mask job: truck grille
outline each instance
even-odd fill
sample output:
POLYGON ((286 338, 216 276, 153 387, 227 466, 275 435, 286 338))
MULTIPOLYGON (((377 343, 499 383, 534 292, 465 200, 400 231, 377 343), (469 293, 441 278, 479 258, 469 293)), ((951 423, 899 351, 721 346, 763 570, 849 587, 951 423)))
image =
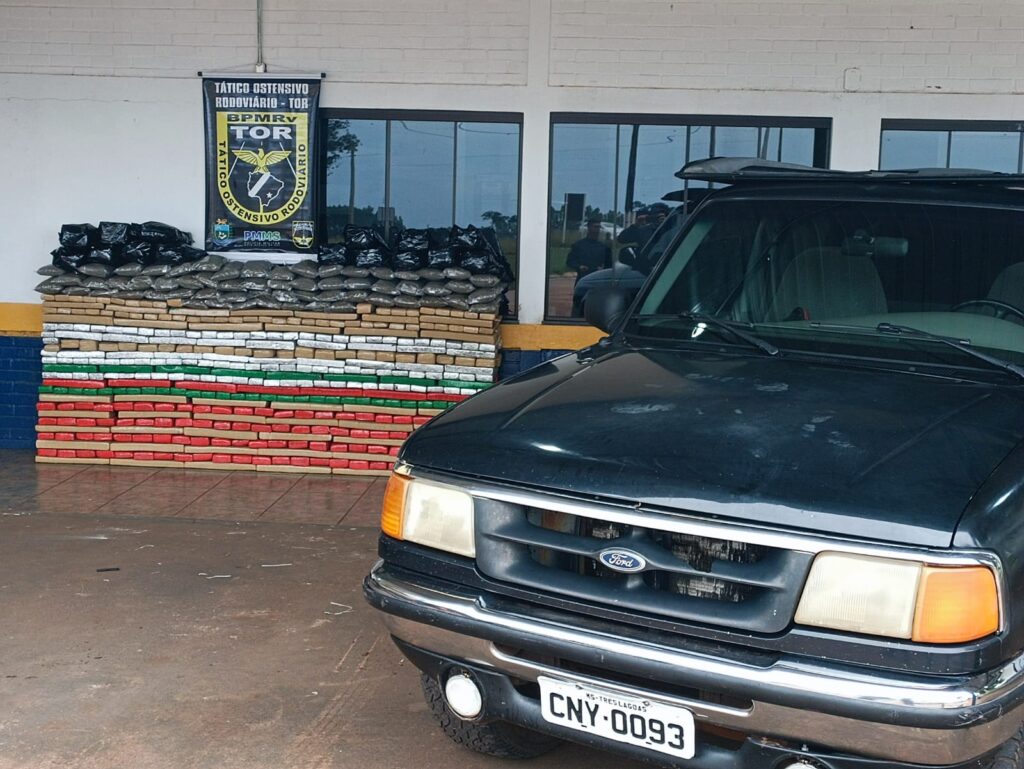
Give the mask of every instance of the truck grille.
POLYGON ((711 538, 489 500, 479 500, 477 512, 477 560, 479 569, 489 577, 546 591, 646 613, 764 633, 781 632, 790 622, 812 558, 811 554, 733 540, 711 538), (628 553, 627 564, 640 567, 631 572, 611 568, 600 558, 621 549, 628 553))

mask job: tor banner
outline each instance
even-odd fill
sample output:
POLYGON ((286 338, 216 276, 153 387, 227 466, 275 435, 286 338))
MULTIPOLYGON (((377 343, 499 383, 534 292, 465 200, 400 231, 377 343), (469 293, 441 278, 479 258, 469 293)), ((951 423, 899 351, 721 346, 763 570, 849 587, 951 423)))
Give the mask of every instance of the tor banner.
POLYGON ((206 248, 210 251, 254 251, 316 253, 318 242, 315 220, 314 148, 320 85, 318 78, 208 77, 203 80, 206 146, 207 203, 206 208, 206 248))

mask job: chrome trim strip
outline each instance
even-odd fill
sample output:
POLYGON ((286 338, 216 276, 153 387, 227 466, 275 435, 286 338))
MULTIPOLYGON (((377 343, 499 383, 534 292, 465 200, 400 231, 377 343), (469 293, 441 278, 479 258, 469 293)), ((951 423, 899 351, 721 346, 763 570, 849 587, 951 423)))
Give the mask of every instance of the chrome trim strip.
POLYGON ((815 554, 827 551, 919 562, 936 566, 987 566, 994 572, 1000 608, 1000 631, 1005 630, 1006 612, 1005 578, 1002 564, 994 553, 988 551, 963 549, 945 550, 884 545, 861 541, 792 533, 764 528, 754 524, 737 525, 707 521, 685 511, 669 514, 640 507, 578 501, 564 497, 456 478, 431 471, 422 471, 403 463, 401 471, 413 477, 449 485, 481 498, 594 518, 611 522, 717 539, 723 539, 815 554))
POLYGON ((840 702, 941 711, 948 711, 979 706, 1006 696, 1024 685, 1024 654, 996 669, 980 676, 968 686, 943 681, 932 683, 925 680, 910 681, 881 673, 853 673, 815 664, 784 661, 762 668, 697 653, 575 628, 516 615, 495 612, 481 607, 478 602, 398 580, 384 573, 379 563, 369 575, 375 590, 398 601, 417 605, 438 615, 458 618, 560 644, 585 646, 612 655, 631 657, 641 655, 648 660, 716 678, 726 690, 743 691, 753 684, 789 694, 817 694, 840 702))

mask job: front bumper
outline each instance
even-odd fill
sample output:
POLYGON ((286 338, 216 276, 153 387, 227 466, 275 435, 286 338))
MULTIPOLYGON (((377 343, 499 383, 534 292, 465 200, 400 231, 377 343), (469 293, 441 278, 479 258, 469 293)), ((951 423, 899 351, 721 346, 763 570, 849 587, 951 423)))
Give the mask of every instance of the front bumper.
MULTIPOLYGON (((487 710, 488 714, 571 739, 580 735, 564 733, 539 719, 539 702, 519 694, 514 708, 509 708, 512 681, 531 682, 543 675, 615 689, 615 676, 649 680, 648 695, 692 710, 698 724, 747 734, 746 744, 760 752, 754 765, 766 767, 764 749, 787 754, 778 744, 796 746, 796 756, 806 744, 819 755, 819 762, 833 767, 880 766, 899 764, 939 766, 983 766, 983 758, 1016 733, 1024 719, 1024 656, 992 671, 975 677, 923 677, 782 658, 770 665, 755 665, 676 647, 629 639, 581 627, 491 608, 486 600, 450 585, 441 587, 378 562, 363 586, 368 601, 383 612, 389 631, 415 658, 418 651, 466 665, 492 681, 487 687, 509 688, 498 699, 504 711, 487 710), (749 706, 730 706, 712 700, 659 694, 659 687, 677 687, 718 693, 749 702, 749 706), (609 678, 593 677, 536 661, 539 655, 608 671, 609 678), (880 764, 857 756, 883 760, 880 764)), ((690 766, 739 769, 750 752, 725 750, 705 741, 690 766)), ((605 747, 620 748, 616 743, 604 743, 605 747)))

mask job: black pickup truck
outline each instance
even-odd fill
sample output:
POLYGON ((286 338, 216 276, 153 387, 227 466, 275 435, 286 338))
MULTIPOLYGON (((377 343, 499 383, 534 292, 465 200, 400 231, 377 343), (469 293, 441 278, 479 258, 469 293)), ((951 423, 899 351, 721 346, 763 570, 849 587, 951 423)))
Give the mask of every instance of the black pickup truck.
POLYGON ((451 739, 490 755, 528 758, 568 739, 671 766, 705 769, 881 769, 910 767, 1024 767, 1024 193, 1024 177, 966 171, 837 172, 748 161, 711 160, 687 166, 680 176, 723 184, 702 202, 635 298, 612 288, 587 297, 586 317, 609 334, 599 343, 521 374, 461 404, 412 435, 390 480, 382 514, 381 556, 364 587, 404 654, 422 671, 424 691, 433 713, 451 739))

